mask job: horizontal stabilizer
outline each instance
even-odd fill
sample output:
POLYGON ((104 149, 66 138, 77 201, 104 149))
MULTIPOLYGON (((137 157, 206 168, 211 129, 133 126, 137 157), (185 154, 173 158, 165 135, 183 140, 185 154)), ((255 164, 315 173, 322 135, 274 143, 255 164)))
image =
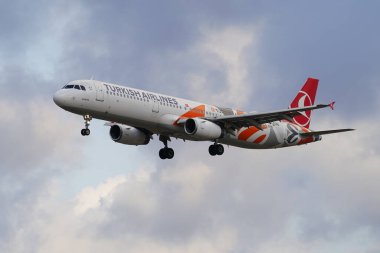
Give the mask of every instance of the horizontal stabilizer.
POLYGON ((327 134, 331 134, 335 133, 351 131, 356 130, 354 129, 337 129, 333 130, 317 131, 315 131, 303 133, 300 134, 301 137, 307 137, 323 135, 327 134))

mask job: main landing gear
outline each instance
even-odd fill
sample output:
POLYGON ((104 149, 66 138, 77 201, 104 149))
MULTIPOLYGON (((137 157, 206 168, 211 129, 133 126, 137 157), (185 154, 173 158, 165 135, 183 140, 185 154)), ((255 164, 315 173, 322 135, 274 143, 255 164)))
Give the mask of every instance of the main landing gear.
POLYGON ((85 128, 81 130, 81 132, 82 136, 86 136, 90 135, 90 129, 88 128, 90 124, 91 119, 92 121, 92 116, 90 115, 84 115, 83 118, 84 116, 85 124, 85 128))
POLYGON ((160 149, 159 153, 159 157, 162 159, 172 159, 174 156, 174 150, 172 148, 168 148, 167 143, 169 139, 170 142, 170 137, 166 136, 160 135, 159 140, 164 143, 165 147, 161 149, 160 149))
POLYGON ((223 145, 215 143, 215 144, 209 146, 209 154, 212 156, 218 155, 222 155, 224 153, 224 149, 223 145))

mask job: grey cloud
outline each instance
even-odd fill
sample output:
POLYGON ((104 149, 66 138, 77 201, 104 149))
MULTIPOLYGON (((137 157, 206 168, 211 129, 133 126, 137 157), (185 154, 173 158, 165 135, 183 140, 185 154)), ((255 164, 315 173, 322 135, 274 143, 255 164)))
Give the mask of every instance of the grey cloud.
MULTIPOLYGON (((115 2, 112 6, 104 3, 86 6, 91 14, 83 17, 83 23, 78 16, 78 22, 83 25, 70 30, 64 37, 66 44, 61 72, 68 73, 77 73, 77 76, 85 75, 90 76, 95 74, 96 78, 110 80, 121 83, 127 83, 144 88, 155 88, 159 86, 162 91, 173 89, 184 90, 183 74, 194 69, 199 71, 197 58, 190 55, 183 55, 182 59, 173 56, 188 50, 200 37, 200 26, 206 24, 221 26, 229 21, 230 25, 234 23, 239 24, 244 20, 248 22, 252 14, 245 13, 235 14, 243 9, 247 11, 253 8, 248 3, 243 1, 235 5, 225 2, 192 3, 188 4, 172 1, 156 3, 139 1, 138 3, 130 2, 115 2), (106 51, 98 57, 95 51, 100 48, 106 51), (206 6, 215 6, 207 10, 206 6)), ((214 73, 209 73, 210 85, 216 85, 220 83, 218 78, 214 81, 214 73)))
POLYGON ((63 123, 59 117, 58 108, 53 106, 51 100, 44 101, 43 99, 21 102, 3 98, 0 103, 2 110, 0 122, 1 122, 2 142, 6 144, 1 145, 1 167, 2 173, 21 176, 26 171, 31 171, 53 158, 63 161, 72 156, 74 152, 68 145, 75 143, 75 138, 67 134, 68 129, 73 129, 69 118, 63 123))
POLYGON ((1 37, 0 46, 2 50, 2 57, 13 62, 16 59, 21 61, 26 52, 28 44, 33 43, 37 43, 35 39, 44 28, 40 26, 43 25, 44 13, 44 9, 41 2, 35 1, 37 2, 24 1, 18 0, 20 1, 14 1, 10 4, 4 4, 0 11, 0 33, 1 37))
MULTIPOLYGON (((80 76, 90 76, 149 89, 183 94, 188 84, 184 78, 185 73, 198 73, 205 77, 208 86, 218 88, 225 85, 226 77, 216 69, 209 71, 199 61, 199 57, 187 53, 179 57, 178 53, 186 52, 193 44, 201 39, 199 30, 202 25, 214 26, 252 24, 259 22, 264 24, 257 55, 248 56, 248 66, 251 71, 248 81, 257 88, 252 97, 251 109, 277 108, 287 106, 308 75, 321 78, 321 86, 319 96, 320 101, 337 100, 339 107, 346 108, 343 112, 348 117, 354 113, 361 114, 355 101, 364 96, 370 98, 360 105, 373 109, 375 96, 371 91, 371 80, 375 74, 377 35, 370 29, 361 30, 362 26, 371 27, 375 24, 373 20, 375 13, 369 12, 366 19, 358 21, 363 11, 368 11, 357 7, 357 3, 351 2, 337 8, 326 8, 325 3, 312 4, 312 8, 316 11, 311 12, 307 4, 296 4, 298 8, 282 4, 267 4, 257 3, 249 4, 243 1, 236 4, 207 2, 205 6, 216 6, 210 9, 202 8, 202 4, 145 3, 118 2, 114 5, 100 4, 89 6, 91 14, 83 17, 83 24, 69 31, 64 37, 66 44, 63 63, 59 72, 66 73, 73 77, 80 76), (258 57, 260 58, 259 66, 252 66, 249 62, 258 57), (97 56, 97 49, 105 52, 97 56), (340 19, 335 18, 340 14, 340 19)), ((77 20, 81 24, 81 16, 77 20)))
MULTIPOLYGON (((352 101, 361 100, 361 105, 372 108, 374 97, 369 83, 375 73, 377 61, 376 48, 378 37, 370 28, 376 24, 373 3, 363 6, 352 1, 342 5, 325 8, 325 3, 316 3, 311 6, 312 12, 306 3, 287 4, 240 1, 236 3, 210 1, 199 3, 180 3, 171 1, 158 3, 116 1, 111 5, 107 3, 80 2, 74 5, 57 2, 49 6, 36 1, 33 6, 39 11, 28 11, 21 17, 15 14, 26 4, 19 1, 5 9, 4 18, 14 24, 10 38, 14 37, 18 41, 26 41, 21 45, 3 39, 3 48, 9 55, 6 59, 18 59, 19 66, 6 68, 19 68, 22 74, 29 72, 22 63, 22 58, 14 53, 31 49, 31 43, 36 43, 48 35, 56 21, 65 23, 63 27, 58 27, 61 55, 58 62, 54 62, 55 79, 39 83, 37 87, 45 87, 40 91, 51 90, 72 79, 92 77, 165 92, 173 90, 176 95, 186 90, 187 83, 184 79, 184 73, 200 73, 205 77, 210 87, 218 87, 225 83, 226 77, 216 69, 210 72, 200 69, 198 57, 183 54, 183 60, 172 56, 185 51, 200 39, 199 28, 204 25, 218 26, 254 24, 261 21, 265 24, 258 50, 260 61, 257 71, 252 71, 249 80, 258 90, 251 96, 256 98, 249 109, 286 106, 296 90, 309 75, 320 78, 322 86, 319 96, 321 100, 336 99, 341 107, 350 113, 361 114, 352 101), (267 101, 278 101, 275 105, 267 101), (363 100, 359 96, 371 98, 363 100), (53 22, 46 21, 54 17, 53 22), (283 89, 284 85, 292 88, 283 89), (364 11, 366 18, 362 18, 364 11)), ((21 79, 6 79, 3 86, 12 86, 21 79)), ((25 82, 24 90, 31 85, 25 82)), ((258 56, 253 54, 252 59, 258 56)))
POLYGON ((291 84, 301 84, 307 76, 313 76, 321 79, 319 97, 322 101, 326 99, 337 99, 339 107, 346 108, 342 111, 347 118, 356 115, 362 115, 359 109, 365 107, 371 110, 375 110, 374 103, 375 95, 371 92, 372 88, 371 79, 377 75, 379 51, 377 45, 380 38, 378 33, 373 32, 376 28, 377 12, 376 14, 377 3, 373 2, 363 5, 355 1, 348 1, 343 5, 336 3, 327 6, 325 2, 321 2, 310 4, 305 2, 281 3, 271 4, 272 9, 268 13, 266 20, 267 29, 263 32, 263 42, 261 52, 262 63, 268 71, 277 77, 277 84, 271 89, 262 89, 264 93, 274 97, 274 101, 279 101, 283 104, 289 102, 285 99, 292 95, 293 89, 282 88, 291 84), (274 92, 281 87, 281 92, 274 92))
POLYGON ((77 165, 78 161, 75 154, 81 154, 81 149, 71 149, 76 140, 64 133, 71 128, 69 117, 66 122, 61 122, 59 117, 58 108, 52 108, 51 101, 45 101, 40 98, 33 101, 22 101, 1 97, 0 102, 0 130, 1 134, 0 157, 0 197, 3 201, 0 204, 1 215, 0 216, 0 244, 6 244, 5 241, 10 241, 16 232, 23 229, 25 224, 29 222, 29 216, 24 213, 31 214, 40 197, 45 197, 44 195, 47 191, 46 187, 51 184, 51 178, 61 174, 64 170, 68 170, 70 166, 77 165))
POLYGON ((54 90, 64 84, 55 72, 58 68, 56 60, 60 53, 60 33, 64 26, 65 21, 59 17, 70 14, 67 8, 59 1, 48 4, 44 1, 14 1, 6 4, 1 9, 1 28, 0 53, 1 57, 0 62, 0 90, 3 96, 11 96, 15 99, 24 99, 32 98, 36 96, 46 96, 50 97, 54 90))
POLYGON ((57 88, 53 81, 47 80, 43 77, 27 68, 18 64, 7 64, 0 69, 0 79, 1 85, 0 89, 2 96, 9 96, 16 100, 24 100, 29 98, 27 97, 44 96, 48 96, 50 97, 57 88))
MULTIPOLYGON (((132 248, 143 253, 143 248, 139 242, 143 241, 145 245, 159 245, 165 249, 174 247, 182 251, 194 243, 194 238, 202 237, 211 243, 222 229, 226 229, 235 235, 231 247, 220 252, 239 251, 243 252, 250 251, 257 252, 281 238, 291 246, 293 241, 288 236, 307 248, 311 245, 316 253, 325 248, 334 248, 344 242, 344 238, 353 238, 364 229, 370 231, 362 237, 367 240, 364 250, 378 247, 377 243, 379 235, 378 210, 379 200, 376 194, 378 173, 375 168, 378 161, 378 156, 368 156, 362 149, 372 149, 374 143, 363 136, 349 135, 344 138, 332 135, 321 143, 299 148, 266 151, 244 150, 229 148, 223 158, 208 157, 206 143, 190 143, 183 145, 172 163, 162 164, 157 168, 143 168, 134 172, 125 182, 118 185, 111 194, 101 197, 100 206, 88 210, 79 216, 72 213, 76 203, 71 201, 61 201, 48 194, 42 194, 40 188, 30 200, 40 197, 48 219, 44 220, 45 214, 37 211, 38 207, 25 200, 17 203, 31 207, 33 211, 12 208, 16 216, 4 216, 13 221, 20 215, 24 217, 24 229, 30 233, 38 225, 37 244, 33 246, 37 252, 63 247, 67 250, 75 250, 73 245, 78 245, 77 238, 82 242, 81 252, 103 249, 118 251, 132 248), (65 207, 60 211, 52 203, 61 202, 65 207), (44 219, 42 223, 36 224, 31 220, 44 219), (338 150, 333 144, 338 142, 342 143, 338 150), (64 246, 57 238, 62 238, 64 246), (189 153, 192 158, 189 162, 189 153)), ((377 129, 371 127, 365 135, 371 136, 377 129)), ((31 236, 24 233, 25 240, 30 240, 31 236)), ((91 194, 82 196, 92 199, 91 194)), ((354 247, 358 247, 357 242, 352 242, 354 247)), ((229 238, 224 234, 225 241, 229 238)))
MULTIPOLYGON (((368 243, 364 245, 353 242, 352 248, 362 247, 364 251, 377 247, 378 229, 378 213, 379 199, 371 193, 377 188, 378 173, 374 171, 378 158, 374 156, 370 162, 360 150, 369 143, 362 143, 353 149, 346 143, 353 143, 356 137, 350 137, 343 143, 345 148, 337 150, 330 144, 337 140, 326 141, 324 144, 305 147, 272 151, 243 151, 231 148, 224 158, 233 156, 234 159, 214 159, 207 156, 202 144, 194 144, 190 147, 184 147, 174 165, 158 169, 154 172, 143 169, 145 177, 129 176, 126 181, 115 188, 113 193, 103 198, 99 207, 87 211, 81 216, 74 218, 74 233, 79 233, 92 243, 107 242, 103 247, 111 248, 120 241, 126 242, 124 247, 135 248, 142 252, 142 247, 136 242, 142 239, 146 243, 159 243, 162 247, 183 250, 198 236, 212 240, 219 231, 226 228, 236 235, 231 250, 241 252, 251 251, 257 252, 280 239, 287 244, 292 245, 293 240, 306 248, 313 246, 312 252, 319 252, 323 249, 336 247, 347 238, 356 238, 364 228, 370 232, 364 235, 368 243), (351 185, 359 178, 365 179, 367 183, 355 188, 351 185), (191 156, 200 158, 204 163, 185 160, 191 149, 191 156), (358 163, 362 163, 361 170, 356 169, 358 163), (276 160, 272 159, 275 153, 276 160)), ((84 252, 93 248, 87 246, 83 248, 84 252)))

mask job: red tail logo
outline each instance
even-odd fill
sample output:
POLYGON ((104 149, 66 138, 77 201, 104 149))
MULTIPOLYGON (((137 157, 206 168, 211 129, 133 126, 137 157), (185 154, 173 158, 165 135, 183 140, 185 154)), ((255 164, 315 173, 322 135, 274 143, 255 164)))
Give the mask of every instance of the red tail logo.
MULTIPOLYGON (((306 82, 302 88, 298 93, 290 105, 290 108, 300 108, 308 106, 314 105, 315 98, 317 90, 319 80, 317 79, 312 78, 308 78, 306 82)), ((309 128, 310 123, 311 119, 311 111, 304 111, 306 112, 301 112, 302 115, 296 116, 293 118, 294 122, 300 126, 304 127, 309 128)))

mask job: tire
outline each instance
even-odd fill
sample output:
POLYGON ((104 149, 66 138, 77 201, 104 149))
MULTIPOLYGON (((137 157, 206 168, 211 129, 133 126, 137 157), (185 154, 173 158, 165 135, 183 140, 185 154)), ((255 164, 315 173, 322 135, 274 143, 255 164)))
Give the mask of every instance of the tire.
POLYGON ((85 134, 86 135, 88 135, 86 136, 90 135, 90 129, 84 129, 85 131, 84 130, 85 134))
POLYGON ((164 160, 164 159, 168 158, 166 156, 166 150, 163 148, 159 150, 159 157, 164 160))
POLYGON ((167 159, 172 159, 174 156, 174 150, 171 148, 167 148, 166 151, 166 155, 167 159))
POLYGON ((223 145, 219 144, 217 144, 215 150, 216 148, 216 154, 218 155, 222 155, 224 153, 224 149, 223 145))
POLYGON ((81 129, 81 135, 84 136, 86 135, 85 130, 86 129, 81 129))
POLYGON ((215 156, 217 153, 216 154, 216 150, 215 146, 217 145, 210 145, 209 148, 209 153, 211 156, 215 156))

